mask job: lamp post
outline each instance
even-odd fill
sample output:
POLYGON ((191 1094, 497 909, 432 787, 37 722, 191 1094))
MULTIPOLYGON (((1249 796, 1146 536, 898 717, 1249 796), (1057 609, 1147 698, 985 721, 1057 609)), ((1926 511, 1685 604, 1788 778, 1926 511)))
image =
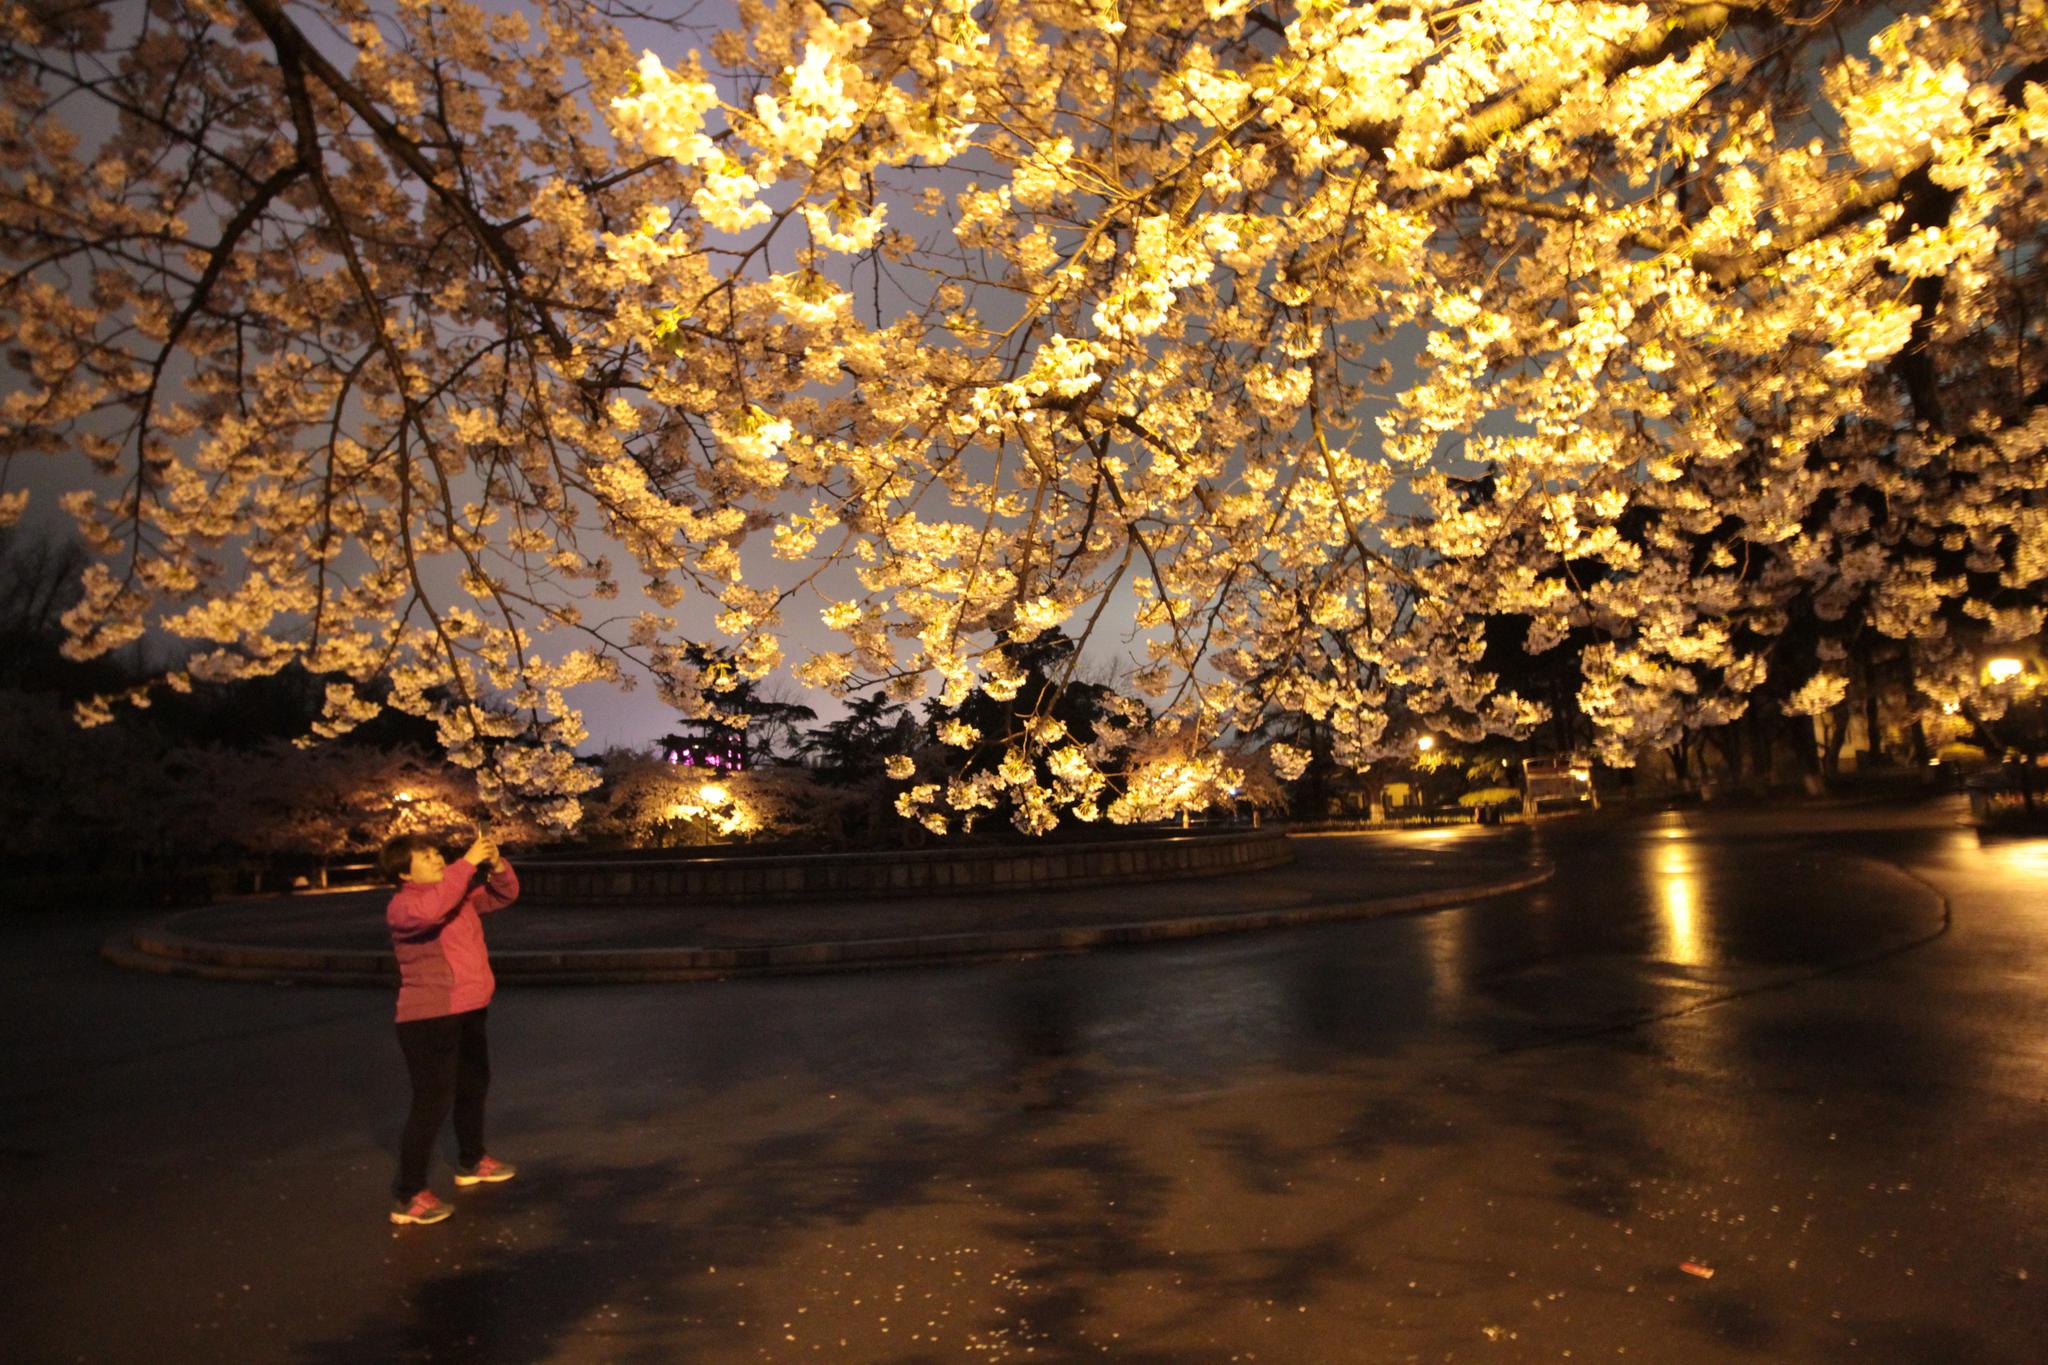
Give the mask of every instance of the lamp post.
POLYGON ((1983 686, 1996 697, 1992 707, 1999 713, 2000 734, 1993 734, 1988 723, 1979 725, 2003 750, 2010 765, 2015 754, 2019 792, 2028 818, 2036 814, 2035 765, 2042 748, 2042 718, 2038 694, 2042 676, 2042 656, 2032 643, 2006 645, 2007 651, 1983 659, 1980 676, 1983 686))

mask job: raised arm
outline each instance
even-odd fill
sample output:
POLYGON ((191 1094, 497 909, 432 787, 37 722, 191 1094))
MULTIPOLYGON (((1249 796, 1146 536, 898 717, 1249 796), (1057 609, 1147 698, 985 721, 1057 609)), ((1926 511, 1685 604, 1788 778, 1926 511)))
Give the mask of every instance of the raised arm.
POLYGON ((501 855, 495 859, 493 870, 478 889, 477 907, 480 912, 487 913, 501 909, 513 903, 519 895, 519 881, 509 861, 501 855))
POLYGON ((447 866, 440 881, 432 884, 408 883, 405 892, 394 898, 387 913, 387 920, 392 929, 401 934, 415 933, 444 924, 457 914, 470 887, 475 867, 465 858, 447 866))

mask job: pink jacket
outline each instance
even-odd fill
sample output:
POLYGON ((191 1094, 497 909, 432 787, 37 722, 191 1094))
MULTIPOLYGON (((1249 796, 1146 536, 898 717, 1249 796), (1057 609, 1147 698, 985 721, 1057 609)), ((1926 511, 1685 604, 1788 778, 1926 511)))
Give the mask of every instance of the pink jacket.
POLYGON ((518 880, 510 864, 502 859, 487 880, 477 884, 475 867, 465 859, 447 865, 441 882, 430 884, 404 883, 388 904, 387 919, 401 974, 396 1017, 400 1022, 467 1012, 490 1004, 496 983, 490 966, 480 915, 504 908, 518 898, 518 880))

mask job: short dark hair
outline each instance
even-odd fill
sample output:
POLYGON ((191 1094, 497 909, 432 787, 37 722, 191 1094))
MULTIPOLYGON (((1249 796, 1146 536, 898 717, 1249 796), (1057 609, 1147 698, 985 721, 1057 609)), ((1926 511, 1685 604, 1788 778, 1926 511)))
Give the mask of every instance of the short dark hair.
POLYGON ((435 841, 425 834, 414 832, 399 835, 385 842, 378 856, 378 865, 384 877, 393 883, 402 883, 410 870, 414 853, 435 848, 435 841))

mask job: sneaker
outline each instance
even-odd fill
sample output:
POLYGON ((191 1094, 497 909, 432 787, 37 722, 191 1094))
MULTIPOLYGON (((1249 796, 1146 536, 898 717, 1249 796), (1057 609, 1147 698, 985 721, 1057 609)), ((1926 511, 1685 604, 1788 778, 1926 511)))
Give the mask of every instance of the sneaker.
POLYGON ((392 1209, 389 1216, 393 1224, 432 1224, 446 1219, 452 1215, 453 1207, 441 1200, 430 1190, 421 1190, 405 1207, 392 1209))
POLYGON ((486 1154, 474 1167, 457 1167, 454 1177, 457 1186, 467 1186, 483 1183, 498 1183, 511 1180, 517 1173, 516 1167, 486 1154))

